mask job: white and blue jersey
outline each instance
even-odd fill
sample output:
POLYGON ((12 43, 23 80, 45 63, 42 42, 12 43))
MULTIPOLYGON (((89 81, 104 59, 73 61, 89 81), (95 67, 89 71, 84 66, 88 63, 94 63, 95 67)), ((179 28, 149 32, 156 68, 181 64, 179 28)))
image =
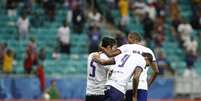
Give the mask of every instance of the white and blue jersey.
POLYGON ((131 78, 136 67, 141 67, 142 69, 146 66, 146 62, 143 56, 138 54, 136 54, 130 53, 132 54, 126 53, 122 53, 115 57, 115 59, 116 65, 115 63, 114 68, 111 76, 108 80, 106 84, 107 85, 109 85, 117 89, 123 93, 125 94, 125 93, 127 89, 127 84, 128 82, 131 78))
MULTIPOLYGON (((105 84, 107 80, 107 73, 110 69, 111 66, 110 65, 106 66, 101 65, 93 61, 92 58, 93 55, 97 53, 94 53, 96 52, 89 54, 88 58, 87 71, 87 80, 86 95, 104 95, 105 85, 105 84)), ((100 58, 105 60, 109 59, 106 54, 102 53, 100 54, 100 58)))
MULTIPOLYGON (((136 53, 140 54, 145 53, 150 53, 152 55, 153 59, 152 61, 156 61, 155 55, 154 55, 153 51, 149 48, 142 45, 136 44, 127 44, 120 46, 118 49, 123 53, 136 53)), ((147 72, 149 68, 150 67, 148 67, 144 68, 144 69, 140 76, 139 81, 138 89, 147 90, 148 90, 147 77, 147 72)), ((132 88, 132 81, 131 81, 128 83, 127 90, 131 90, 132 88)))

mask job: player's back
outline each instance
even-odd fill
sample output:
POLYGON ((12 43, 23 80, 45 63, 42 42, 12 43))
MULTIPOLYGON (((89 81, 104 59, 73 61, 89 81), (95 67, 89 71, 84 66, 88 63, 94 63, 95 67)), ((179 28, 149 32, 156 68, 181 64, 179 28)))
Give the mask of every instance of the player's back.
MULTIPOLYGON (((91 53, 91 55, 90 53, 88 57, 87 72, 87 83, 86 94, 90 94, 88 95, 92 94, 99 95, 104 95, 104 86, 106 82, 107 78, 107 70, 106 66, 101 65, 93 61, 92 58, 93 55, 97 53, 91 53)), ((100 56, 101 59, 109 59, 105 54, 101 53, 100 56)))
POLYGON ((106 85, 110 85, 116 88, 122 92, 125 93, 126 89, 127 82, 129 81, 133 73, 134 69, 138 66, 144 68, 146 64, 144 59, 141 55, 137 54, 135 54, 123 53, 115 57, 115 63, 116 61, 115 68, 113 70, 112 74, 110 78, 107 82, 106 85))
MULTIPOLYGON (((155 55, 154 55, 153 51, 149 48, 142 45, 136 44, 126 44, 119 47, 119 49, 120 49, 122 53, 135 53, 139 54, 146 53, 150 53, 152 55, 153 59, 152 61, 156 61, 155 55)), ((147 80, 147 75, 148 67, 146 67, 141 74, 139 80, 140 80, 139 83, 138 89, 143 89, 147 90, 148 89, 147 80)), ((128 84, 128 88, 126 89, 132 89, 132 82, 130 82, 128 84)))
POLYGON ((149 48, 142 45, 136 44, 126 44, 121 46, 117 49, 121 50, 122 53, 128 53, 126 52, 132 53, 136 53, 140 54, 145 53, 150 53, 152 56, 154 61, 155 61, 155 57, 153 51, 149 48))

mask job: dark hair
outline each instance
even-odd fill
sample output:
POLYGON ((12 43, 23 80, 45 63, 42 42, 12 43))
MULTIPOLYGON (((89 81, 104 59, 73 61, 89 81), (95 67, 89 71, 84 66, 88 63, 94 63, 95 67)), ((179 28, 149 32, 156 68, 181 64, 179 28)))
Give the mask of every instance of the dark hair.
POLYGON ((100 46, 105 47, 109 46, 107 45, 114 46, 112 45, 116 44, 116 42, 113 38, 105 37, 102 39, 102 45, 100 46))
POLYGON ((129 35, 135 39, 137 41, 141 41, 142 40, 140 34, 137 32, 130 32, 129 35))
POLYGON ((152 62, 153 58, 153 56, 149 53, 142 53, 143 58, 144 57, 147 57, 150 62, 152 62))

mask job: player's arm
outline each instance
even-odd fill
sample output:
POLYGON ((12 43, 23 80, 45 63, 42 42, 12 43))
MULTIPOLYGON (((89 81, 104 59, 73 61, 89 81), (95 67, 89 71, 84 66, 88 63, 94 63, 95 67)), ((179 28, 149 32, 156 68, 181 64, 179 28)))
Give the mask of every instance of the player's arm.
POLYGON ((152 61, 150 65, 151 69, 152 67, 153 72, 149 80, 148 81, 148 87, 150 87, 152 83, 153 83, 157 76, 158 76, 159 72, 158 66, 156 61, 152 61))
POLYGON ((104 48, 105 47, 100 47, 101 50, 109 57, 113 57, 118 55, 122 53, 121 52, 119 49, 117 49, 110 51, 104 48))
POLYGON ((102 59, 101 60, 99 55, 93 55, 92 60, 93 58, 93 62, 94 60, 97 64, 98 63, 102 65, 111 65, 115 64, 115 62, 114 58, 110 58, 106 60, 102 59))
POLYGON ((132 93, 132 100, 134 101, 138 101, 136 100, 137 98, 137 91, 139 82, 139 78, 141 74, 142 70, 143 71, 142 67, 138 66, 137 66, 133 73, 133 84, 132 82, 133 86, 133 93, 132 91, 133 95, 132 93))

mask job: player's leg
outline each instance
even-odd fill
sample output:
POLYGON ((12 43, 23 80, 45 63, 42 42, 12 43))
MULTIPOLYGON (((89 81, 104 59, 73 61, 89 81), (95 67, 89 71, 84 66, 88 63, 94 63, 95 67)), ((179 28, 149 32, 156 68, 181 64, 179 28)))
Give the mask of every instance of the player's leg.
POLYGON ((105 101, 124 101, 124 94, 115 88, 111 86, 108 86, 108 87, 105 93, 105 101))
POLYGON ((128 90, 127 89, 126 93, 125 97, 126 95, 125 101, 132 101, 132 90, 128 90))
POLYGON ((112 93, 109 87, 107 86, 106 88, 104 101, 112 101, 111 98, 111 93, 112 93))
POLYGON ((148 93, 147 90, 138 89, 137 95, 138 93, 137 98, 137 100, 140 101, 147 101, 147 97, 148 93))
MULTIPOLYGON (((147 101, 147 94, 148 96, 147 90, 144 90, 138 89, 137 94, 137 100, 140 101, 147 101)), ((132 90, 128 90, 127 92, 126 90, 126 97, 125 101, 132 101, 132 90)))

